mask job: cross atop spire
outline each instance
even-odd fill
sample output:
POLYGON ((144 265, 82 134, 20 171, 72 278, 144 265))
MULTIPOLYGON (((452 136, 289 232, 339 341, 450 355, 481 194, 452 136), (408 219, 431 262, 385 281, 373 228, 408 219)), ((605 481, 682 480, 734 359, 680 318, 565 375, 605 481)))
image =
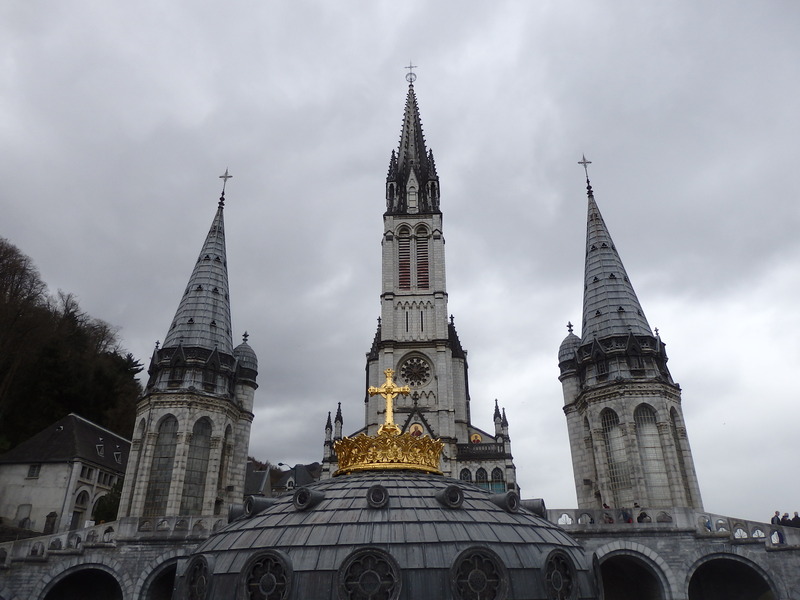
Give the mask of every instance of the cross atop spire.
POLYGON ((220 208, 224 206, 225 196, 225 190, 226 184, 228 179, 234 177, 230 175, 227 166, 224 174, 219 176, 220 179, 223 179, 223 185, 221 195, 219 201, 219 206, 220 208))
POLYGON ((593 163, 591 161, 587 160, 584 153, 582 156, 582 160, 577 163, 582 165, 585 171, 586 180, 587 186, 587 194, 592 197, 593 193, 588 175, 588 165, 593 163))
POLYGON ((412 86, 417 77, 413 70, 418 67, 411 62, 413 61, 410 61, 408 66, 404 67, 404 68, 409 70, 405 77, 409 84, 412 86))
POLYGON ((584 153, 584 155, 582 155, 582 160, 577 163, 581 165, 584 167, 584 168, 586 175, 587 182, 589 180, 588 175, 588 165, 593 163, 592 162, 592 161, 587 160, 584 153))

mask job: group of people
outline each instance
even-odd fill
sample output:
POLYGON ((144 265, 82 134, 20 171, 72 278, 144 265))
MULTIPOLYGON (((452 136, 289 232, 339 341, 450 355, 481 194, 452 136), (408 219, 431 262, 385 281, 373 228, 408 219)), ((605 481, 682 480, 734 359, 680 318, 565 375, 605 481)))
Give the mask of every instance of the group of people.
POLYGON ((780 511, 776 509, 775 513, 771 519, 771 524, 787 526, 800 528, 800 516, 796 510, 794 513, 794 517, 790 518, 788 512, 783 513, 783 516, 781 516, 780 511))

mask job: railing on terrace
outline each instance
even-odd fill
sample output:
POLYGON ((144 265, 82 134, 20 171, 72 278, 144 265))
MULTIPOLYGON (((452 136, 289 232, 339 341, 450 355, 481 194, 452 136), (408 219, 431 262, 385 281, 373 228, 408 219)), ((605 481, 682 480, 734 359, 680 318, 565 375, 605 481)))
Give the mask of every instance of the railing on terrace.
POLYGON ((2 543, 0 543, 0 569, 9 567, 13 561, 45 561, 51 555, 80 554, 86 549, 115 546, 118 540, 165 538, 185 538, 204 539, 228 521, 218 516, 213 517, 205 516, 190 517, 184 516, 147 518, 126 518, 85 528, 2 543))
POLYGON ((697 536, 722 537, 730 538, 733 543, 762 543, 769 547, 780 548, 800 546, 800 528, 787 527, 733 517, 681 507, 662 509, 635 508, 595 509, 547 509, 548 520, 571 532, 592 532, 636 530, 679 530, 694 531, 697 536))

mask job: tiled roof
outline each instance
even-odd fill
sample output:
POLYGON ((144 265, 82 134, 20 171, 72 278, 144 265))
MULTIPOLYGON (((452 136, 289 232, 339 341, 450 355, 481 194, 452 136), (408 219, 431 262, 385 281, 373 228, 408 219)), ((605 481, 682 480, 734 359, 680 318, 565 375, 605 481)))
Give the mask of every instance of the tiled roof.
POLYGON ((8 464, 31 463, 45 463, 64 462, 77 459, 87 462, 91 462, 110 470, 124 473, 129 453, 130 441, 73 413, 71 413, 14 448, 0 457, 0 463, 8 464))
POLYGON ((223 203, 222 198, 213 221, 162 347, 167 348, 182 346, 186 348, 198 347, 210 350, 217 348, 219 352, 231 355, 233 351, 232 331, 223 212, 223 203))
POLYGON ((612 335, 625 335, 629 333, 652 336, 652 332, 605 223, 589 186, 583 314, 582 343, 586 343, 595 338, 600 338, 612 335))
POLYGON ((509 592, 503 598, 545 598, 545 568, 554 551, 575 567, 573 584, 580 589, 581 598, 592 598, 591 562, 580 545, 559 527, 516 505, 510 510, 506 494, 494 495, 472 484, 445 477, 417 473, 377 471, 328 479, 265 503, 253 516, 235 521, 215 533, 194 552, 210 564, 209 599, 229 597, 226 593, 249 578, 248 568, 265 555, 292 589, 292 596, 308 600, 332 598, 350 559, 358 552, 370 553, 378 563, 383 555, 396 564, 403 591, 397 597, 418 600, 449 598, 454 565, 470 550, 499 561, 500 585, 509 592), (444 492, 455 487, 461 492, 460 502, 444 492), (277 565, 284 561, 288 568, 277 565))

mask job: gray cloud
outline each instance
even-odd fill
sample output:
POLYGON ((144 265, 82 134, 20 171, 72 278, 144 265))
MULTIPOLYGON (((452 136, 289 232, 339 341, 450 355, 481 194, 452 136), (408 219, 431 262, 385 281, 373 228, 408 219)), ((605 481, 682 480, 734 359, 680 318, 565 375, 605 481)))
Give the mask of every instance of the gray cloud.
POLYGON ((590 3, 577 0, 553 5, 463 2, 265 3, 249 6, 145 2, 132 6, 11 4, 2 9, 0 32, 0 128, 3 234, 34 259, 51 288, 74 292, 89 313, 120 326, 125 346, 146 362, 156 339, 163 338, 214 212, 221 172, 230 167, 226 220, 234 326, 238 338, 247 329, 262 366, 251 449, 258 457, 285 462, 319 460, 325 415, 341 401, 348 431, 363 423, 364 363, 379 313, 380 242, 384 179, 390 152, 397 144, 405 92, 403 64, 419 63, 417 88, 428 145, 433 149, 442 183, 450 306, 469 356, 474 420, 490 428, 494 398, 507 407, 520 482, 526 495, 544 497, 552 508, 576 503, 555 357, 567 320, 580 321, 586 193, 578 160, 586 152, 595 193, 651 324, 662 329, 674 377, 684 387, 684 408, 707 509, 750 518, 766 518, 774 509, 795 510, 800 484, 789 473, 797 450, 792 369, 799 359, 796 345, 800 209, 793 199, 798 50, 794 29, 799 9, 792 3, 714 5, 680 0, 660 7, 631 2, 590 3))

